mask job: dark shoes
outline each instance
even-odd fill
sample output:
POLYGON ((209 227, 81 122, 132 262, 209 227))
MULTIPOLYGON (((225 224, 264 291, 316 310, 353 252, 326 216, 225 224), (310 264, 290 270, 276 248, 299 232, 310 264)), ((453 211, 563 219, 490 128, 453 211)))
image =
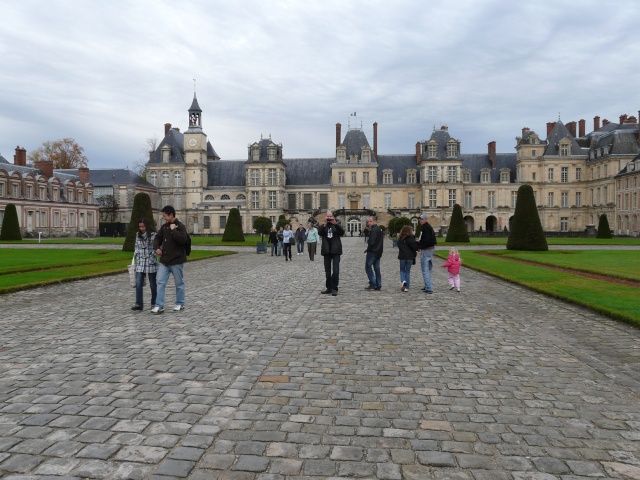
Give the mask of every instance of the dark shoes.
POLYGON ((136 304, 132 306, 131 309, 132 310, 137 311, 135 310, 139 311, 143 310, 143 307, 139 305, 136 304))
POLYGON ((376 290, 376 287, 371 285, 369 285, 363 289, 367 290, 376 290))
POLYGON ((330 289, 326 289, 321 292, 323 294, 332 294, 332 290, 330 289))
POLYGON ((336 290, 331 290, 331 294, 332 296, 336 296, 338 295, 338 291, 336 290))

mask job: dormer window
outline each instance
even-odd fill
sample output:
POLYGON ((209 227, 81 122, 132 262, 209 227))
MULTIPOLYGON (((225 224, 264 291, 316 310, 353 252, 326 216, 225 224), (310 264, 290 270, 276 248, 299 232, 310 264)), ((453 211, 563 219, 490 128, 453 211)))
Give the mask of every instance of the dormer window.
POLYGON ((162 148, 161 153, 161 159, 162 163, 169 163, 170 159, 171 150, 169 146, 166 145, 162 148))
POLYGON ((471 171, 467 169, 464 169, 462 174, 463 178, 463 183, 470 183, 471 181, 471 171))
POLYGON ((430 143, 427 147, 427 152, 428 158, 437 158, 437 145, 434 141, 433 143, 430 143))
POLYGON ((500 182, 503 183, 510 183, 510 170, 506 169, 502 169, 500 175, 500 182))
POLYGON ((454 141, 450 141, 447 145, 447 156, 448 158, 457 157, 458 155, 458 146, 456 142, 454 141))
POLYGON ((411 170, 407 171, 407 179, 406 183, 409 184, 415 184, 416 182, 416 174, 417 174, 416 170, 411 170))
POLYGON ((362 152, 362 163, 371 163, 371 152, 370 148, 366 147, 363 147, 362 152))
POLYGON ((490 171, 487 169, 485 169, 481 171, 481 183, 490 183, 490 171))
POLYGON ((259 161, 260 157, 260 148, 258 145, 254 145, 251 149, 251 157, 252 161, 259 161))
POLYGON ((336 151, 337 161, 339 163, 345 163, 346 161, 346 147, 338 147, 336 151))
POLYGON ((275 161, 276 159, 277 151, 277 147, 274 145, 270 145, 268 148, 268 160, 271 161, 275 161))
POLYGON ((385 170, 383 173, 383 184, 393 184, 392 171, 390 170, 385 170))
POLYGON ((570 144, 568 143, 563 143, 561 144, 560 145, 560 156, 569 156, 570 154, 570 144))

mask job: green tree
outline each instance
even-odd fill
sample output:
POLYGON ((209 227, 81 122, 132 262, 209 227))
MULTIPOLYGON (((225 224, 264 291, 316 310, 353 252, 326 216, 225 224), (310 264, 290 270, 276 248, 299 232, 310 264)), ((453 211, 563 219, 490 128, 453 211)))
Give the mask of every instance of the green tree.
POLYGON ((409 218, 403 216, 401 217, 395 217, 391 219, 388 223, 387 228, 390 236, 396 235, 401 230, 403 226, 407 225, 412 226, 412 224, 409 218))
POLYGON ((453 211, 448 230, 445 242, 470 242, 466 224, 464 220, 461 207, 459 204, 454 204, 453 211))
POLYGON ((138 228, 138 220, 143 217, 146 218, 151 228, 155 231, 156 227, 155 221, 151 204, 151 200, 148 194, 140 192, 134 198, 134 202, 126 236, 122 250, 133 252, 135 248, 135 240, 138 228))
POLYGON ((54 169, 75 169, 81 167, 86 167, 88 163, 88 159, 84 154, 84 148, 79 145, 73 138, 64 138, 64 139, 53 141, 46 141, 37 149, 29 154, 29 160, 33 162, 40 161, 45 161, 52 160, 54 169))
POLYGON ((599 221, 596 238, 609 239, 613 237, 611 232, 606 214, 600 214, 599 221))
POLYGON ((261 241, 264 242, 264 235, 270 233, 272 226, 272 222, 268 217, 260 216, 255 219, 253 223, 253 228, 257 233, 261 234, 261 241))
POLYGON ((518 189, 517 196, 516 207, 512 223, 512 227, 508 238, 507 245, 507 250, 542 251, 548 251, 548 245, 543 231, 535 201, 533 190, 530 185, 523 185, 518 189))
POLYGON ((284 228, 284 226, 288 224, 290 225, 291 223, 291 221, 286 219, 284 214, 281 214, 278 219, 277 223, 276 224, 276 230, 280 231, 279 230, 281 227, 284 228))
POLYGON ((222 239, 223 241, 238 242, 244 242, 245 240, 244 235, 242 229, 241 217, 238 208, 232 208, 229 213, 224 233, 222 239))
POLYGON ((6 205, 2 225, 2 229, 0 233, 0 240, 22 240, 18 217, 16 208, 14 204, 10 203, 6 205))

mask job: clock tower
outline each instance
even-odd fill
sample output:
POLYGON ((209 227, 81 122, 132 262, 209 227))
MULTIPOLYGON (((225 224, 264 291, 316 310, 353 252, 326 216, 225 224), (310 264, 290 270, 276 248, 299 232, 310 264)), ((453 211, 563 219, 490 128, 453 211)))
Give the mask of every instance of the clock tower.
POLYGON ((202 129, 202 111, 198 104, 195 92, 191 106, 188 111, 188 129, 184 134, 185 186, 185 208, 190 209, 198 207, 202 201, 202 193, 208 182, 207 169, 207 138, 202 129))

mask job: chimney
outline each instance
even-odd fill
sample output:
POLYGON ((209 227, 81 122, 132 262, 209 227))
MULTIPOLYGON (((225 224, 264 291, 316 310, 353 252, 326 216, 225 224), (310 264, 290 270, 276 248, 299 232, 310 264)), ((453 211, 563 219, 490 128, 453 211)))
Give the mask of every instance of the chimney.
POLYGON ((79 178, 82 183, 86 185, 86 184, 90 183, 89 167, 79 167, 78 172, 79 178))
POLYGON ((374 122, 373 127, 373 148, 375 156, 375 161, 377 162, 378 153, 377 142, 377 129, 378 125, 377 122, 374 122))
POLYGON ((624 115, 620 115, 619 119, 619 123, 621 124, 625 123, 625 121, 627 118, 627 114, 622 114, 624 115))
POLYGON ((625 123, 630 124, 636 124, 637 122, 637 118, 634 116, 630 116, 626 118, 625 123))
POLYGON ((555 122, 547 122, 547 137, 548 137, 553 129, 554 125, 555 127, 555 122))
POLYGON ((522 138, 524 138, 526 132, 528 132, 530 130, 529 127, 523 127, 522 130, 522 138))
POLYGON ((341 125, 342 124, 338 123, 336 125, 336 148, 340 146, 341 142, 341 125))
POLYGON ((573 121, 568 123, 567 124, 566 126, 570 134, 575 138, 576 136, 576 123, 577 122, 573 121))
POLYGON ((165 123, 164 126, 164 136, 166 136, 171 128, 171 123, 165 123))
POLYGON ((496 159, 496 141, 492 141, 488 143, 488 155, 492 165, 492 168, 496 168, 497 164, 496 159))
POLYGON ((585 135, 585 121, 584 119, 580 119, 579 122, 579 137, 584 137, 585 135))
POLYGON ((14 165, 19 166, 26 166, 26 149, 17 146, 15 150, 14 159, 14 165))
POLYGON ((53 177, 53 160, 43 160, 41 161, 34 162, 34 168, 38 169, 45 178, 49 179, 53 177))
POLYGON ((593 130, 596 131, 600 129, 600 118, 599 116, 595 116, 594 119, 594 126, 593 130))
POLYGON ((610 123, 607 119, 603 119, 602 122, 602 126, 604 127, 610 123))
POLYGON ((420 163, 421 159, 421 146, 420 142, 416 142, 415 150, 416 154, 416 159, 417 163, 420 163))

